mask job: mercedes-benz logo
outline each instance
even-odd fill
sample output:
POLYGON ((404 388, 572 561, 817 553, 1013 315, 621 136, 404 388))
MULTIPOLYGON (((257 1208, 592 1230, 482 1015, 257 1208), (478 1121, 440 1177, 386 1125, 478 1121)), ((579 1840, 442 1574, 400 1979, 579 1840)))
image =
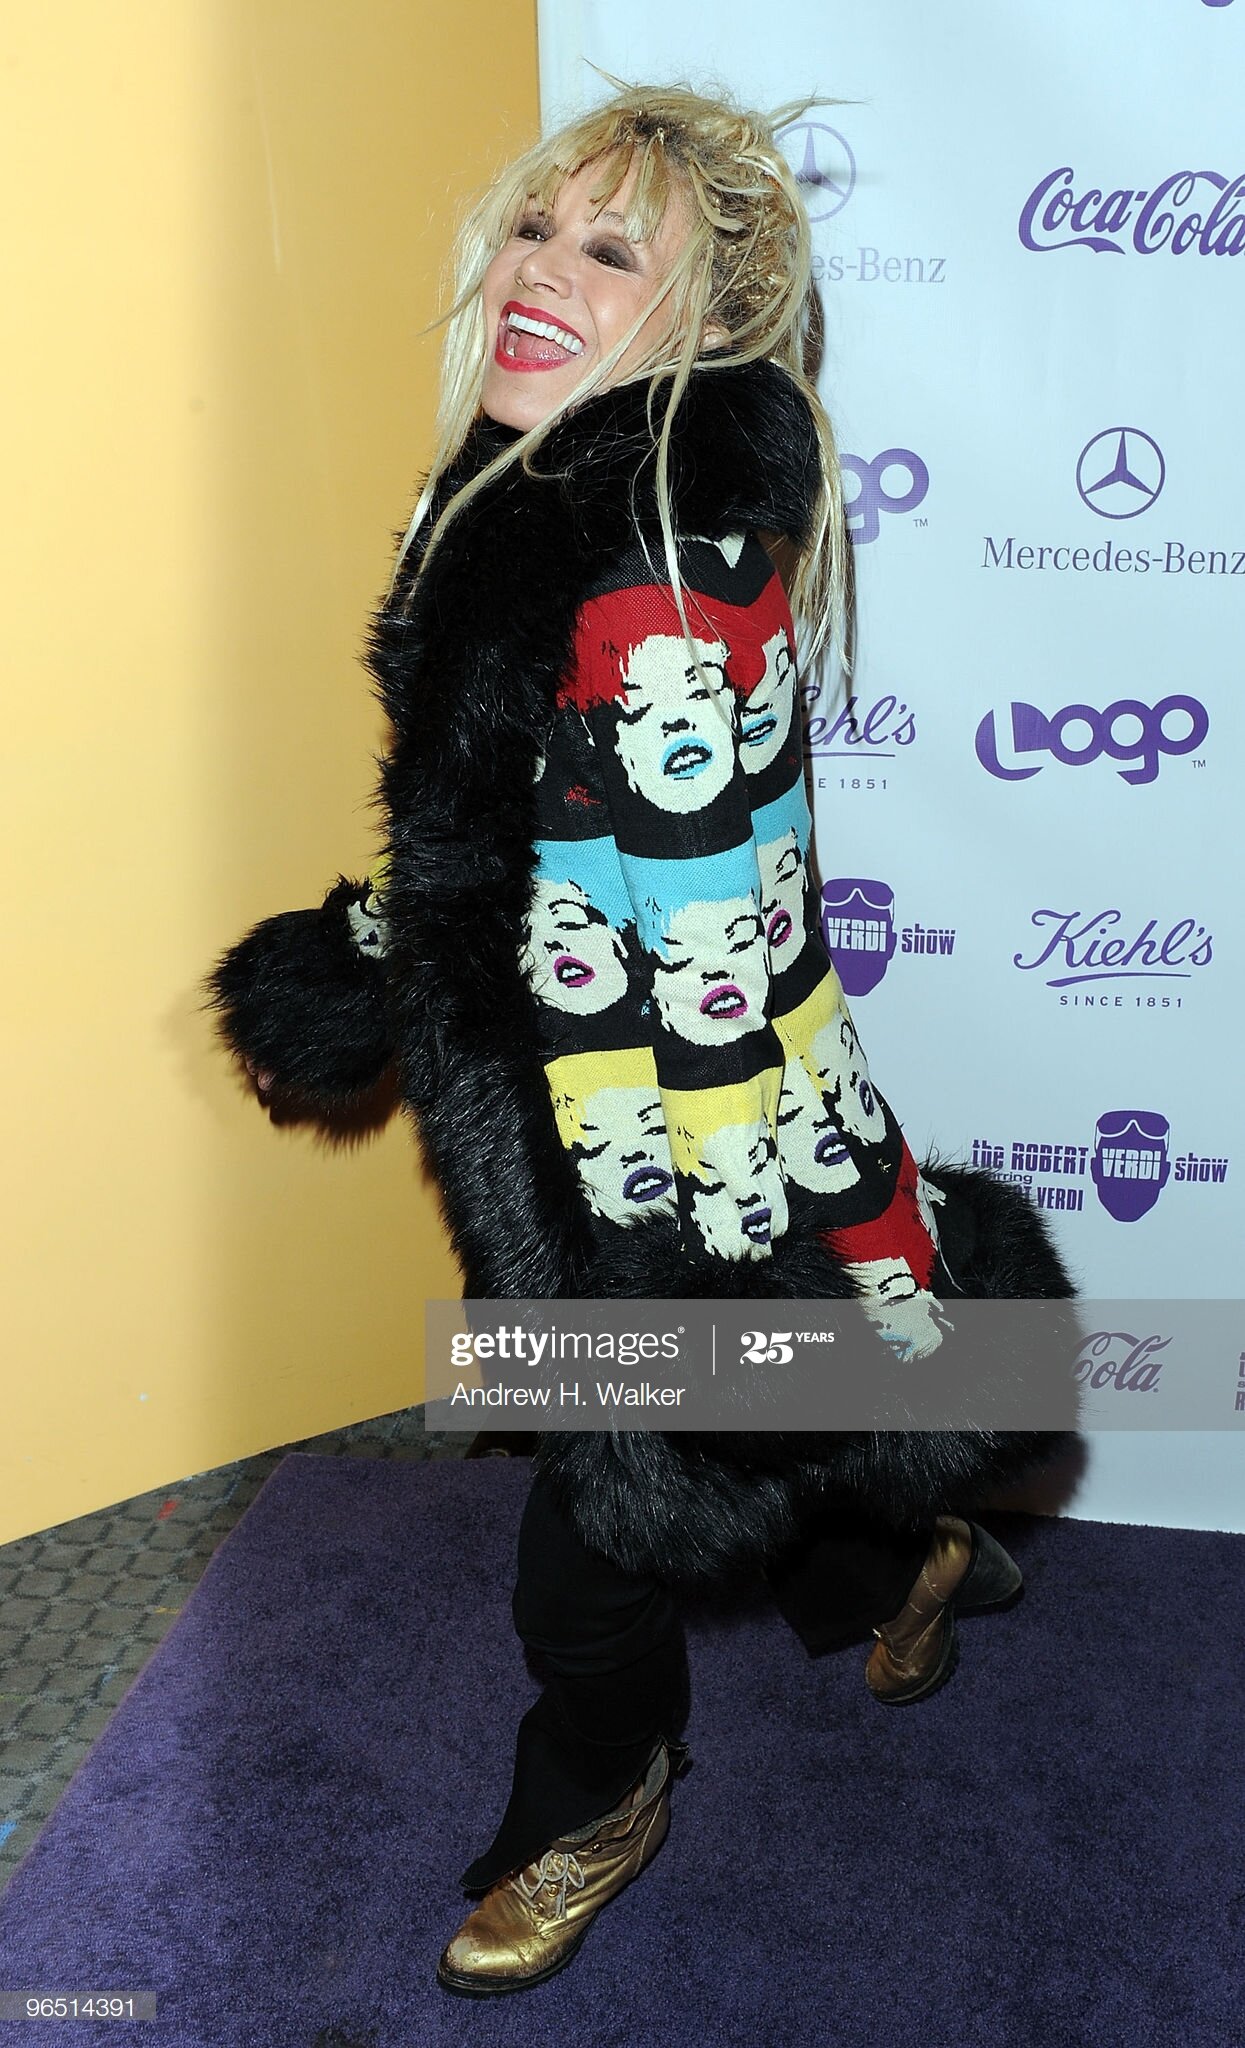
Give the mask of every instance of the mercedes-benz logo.
POLYGON ((782 130, 777 137, 805 193, 805 202, 809 220, 814 223, 831 218, 843 209, 851 198, 856 180, 856 163, 850 145, 838 131, 820 123, 798 122, 782 130))
POLYGON ((1159 497, 1165 480, 1165 461, 1157 443, 1145 431, 1130 427, 1114 427, 1095 436, 1081 452, 1075 476, 1078 492, 1084 503, 1099 516, 1117 520, 1131 519, 1148 509, 1159 497))

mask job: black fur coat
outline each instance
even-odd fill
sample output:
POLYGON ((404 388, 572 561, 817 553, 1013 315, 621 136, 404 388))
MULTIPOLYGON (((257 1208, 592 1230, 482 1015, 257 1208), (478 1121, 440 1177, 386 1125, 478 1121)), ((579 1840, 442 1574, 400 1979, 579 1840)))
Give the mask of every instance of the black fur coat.
MULTIPOLYGON (((572 1162, 559 1140, 537 1042, 534 1006, 518 962, 534 862, 534 775, 583 596, 640 525, 662 561, 643 385, 597 395, 557 425, 537 459, 538 477, 511 468, 446 528, 408 612, 404 607, 421 554, 418 536, 391 599, 372 622, 367 659, 394 734, 380 777, 387 836, 384 957, 359 944, 365 883, 341 876, 320 907, 267 918, 218 960, 205 985, 226 1043, 326 1110, 352 1104, 376 1085, 392 1060, 435 1178, 468 1297, 851 1297, 855 1284, 792 1212, 789 1230, 761 1263, 685 1254, 674 1219, 649 1217, 600 1250, 572 1162)), ((581 1431, 542 1436, 535 1454, 587 1539, 630 1569, 656 1568, 688 1584, 765 1556, 792 1534, 802 1498, 827 1485, 900 1522, 962 1507, 1066 1448, 1066 1432, 893 1431, 833 1437, 581 1431)), ((817 446, 807 404, 780 367, 759 362, 695 374, 679 410, 670 471, 677 527, 712 539, 750 529, 803 537, 817 490, 817 446)), ((926 1160, 924 1169, 946 1193, 944 1240, 959 1285, 971 1295, 1071 1298, 1073 1290, 1041 1217, 1020 1192, 982 1172, 926 1160)), ((484 419, 440 487, 435 509, 514 435, 484 419)), ((1041 1360, 1000 1360, 1000 1374, 1042 1370, 1041 1360)))

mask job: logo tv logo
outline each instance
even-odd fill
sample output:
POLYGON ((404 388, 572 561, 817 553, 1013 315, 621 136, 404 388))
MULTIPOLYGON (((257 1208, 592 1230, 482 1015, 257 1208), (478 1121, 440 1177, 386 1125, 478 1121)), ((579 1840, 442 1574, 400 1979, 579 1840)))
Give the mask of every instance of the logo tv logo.
POLYGON ((777 137, 805 194, 805 208, 811 224, 832 218, 844 209, 853 194, 857 173, 855 159, 850 145, 841 133, 822 123, 800 122, 782 130, 777 137))
MULTIPOLYGON (((1065 766, 1081 767, 1105 755, 1117 762, 1135 764, 1118 768, 1119 777, 1135 786, 1155 781, 1161 755, 1181 756, 1200 745, 1209 731, 1209 714, 1200 701, 1185 695, 1170 695, 1151 708, 1137 700, 1118 700, 1101 711, 1085 704, 1069 704, 1049 716, 1026 702, 1011 703, 1012 753, 1018 755, 1045 752, 1065 766), (1164 722, 1172 714, 1189 720, 1189 731, 1176 737, 1167 733, 1164 722), (1067 729, 1079 725, 1087 727, 1089 739, 1079 746, 1067 743, 1067 729), (1139 731, 1121 735, 1117 728, 1121 722, 1135 721, 1139 731)), ((975 752, 980 765, 999 780, 1021 781, 1040 773, 1044 763, 1007 767, 1000 761, 994 710, 982 718, 975 735, 975 752)))
POLYGON ((1147 510, 1159 497, 1165 480, 1165 461, 1157 443, 1140 429, 1120 427, 1102 431, 1085 446, 1078 460, 1076 478, 1078 494, 1090 510, 1103 517, 1116 520, 1132 519, 1147 510))
POLYGON ((929 488, 929 472, 921 458, 911 450, 891 447, 870 461, 846 453, 839 458, 842 471, 855 480, 856 490, 851 496, 845 494, 844 507, 850 540, 857 545, 869 544, 879 538, 881 513, 896 514, 911 512, 923 503, 929 488))

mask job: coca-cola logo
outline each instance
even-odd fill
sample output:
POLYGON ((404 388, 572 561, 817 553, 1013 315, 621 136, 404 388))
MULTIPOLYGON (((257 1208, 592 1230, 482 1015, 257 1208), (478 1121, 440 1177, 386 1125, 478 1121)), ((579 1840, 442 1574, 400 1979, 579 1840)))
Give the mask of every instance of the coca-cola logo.
POLYGON ((1095 1331, 1086 1336, 1077 1354, 1073 1376, 1078 1383, 1092 1389, 1111 1387, 1117 1391, 1144 1393, 1157 1390, 1164 1360, 1156 1354, 1164 1352, 1172 1339, 1153 1333, 1143 1338, 1121 1331, 1095 1331))
POLYGON ((1018 221, 1019 240, 1026 249, 1039 254, 1080 245, 1099 253, 1119 253, 1232 256, 1245 252, 1245 173, 1230 177, 1211 170, 1179 170, 1144 189, 1118 188, 1108 191, 1091 185, 1079 191, 1073 167, 1063 165, 1047 173, 1026 197, 1018 221))
MULTIPOLYGON (((1104 754, 1119 764, 1119 777, 1134 786, 1155 781, 1161 756, 1185 756, 1202 743, 1209 731, 1209 714, 1199 700, 1184 694, 1171 694, 1151 707, 1136 699, 1119 699, 1101 711, 1086 703, 1071 703, 1048 715, 1027 702, 1011 702, 1011 750, 1014 756, 1044 753, 1065 766, 1079 767, 1096 761, 1104 754), (1175 720, 1174 729, 1169 732, 1167 720, 1175 720), (1078 727, 1088 736, 1080 740, 1078 727), (1186 719, 1187 731, 1179 730, 1186 719)), ((1000 758, 994 710, 982 717, 975 734, 975 753, 981 765, 995 778, 1011 781, 1026 780, 1038 774, 1045 764, 1007 766, 1000 758)))

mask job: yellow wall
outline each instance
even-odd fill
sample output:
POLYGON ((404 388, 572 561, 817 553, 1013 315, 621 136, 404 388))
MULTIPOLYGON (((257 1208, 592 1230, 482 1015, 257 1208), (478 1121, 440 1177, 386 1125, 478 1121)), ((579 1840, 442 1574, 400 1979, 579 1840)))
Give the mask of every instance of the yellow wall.
POLYGON ((0 375, 6 413, 6 767, 5 1288, 0 1543, 284 1441, 420 1400, 423 1298, 458 1293, 458 1279, 404 1119, 354 1149, 330 1149, 316 1129, 273 1126, 217 1048, 195 987, 214 955, 262 915, 316 902, 339 872, 364 873, 378 833, 370 801, 385 728, 357 654, 430 442, 438 336, 417 338, 436 310, 452 219, 469 193, 536 132, 536 39, 533 0, 472 0, 454 9, 390 0, 48 0, 5 24, 0 158, 9 258, 0 375))

